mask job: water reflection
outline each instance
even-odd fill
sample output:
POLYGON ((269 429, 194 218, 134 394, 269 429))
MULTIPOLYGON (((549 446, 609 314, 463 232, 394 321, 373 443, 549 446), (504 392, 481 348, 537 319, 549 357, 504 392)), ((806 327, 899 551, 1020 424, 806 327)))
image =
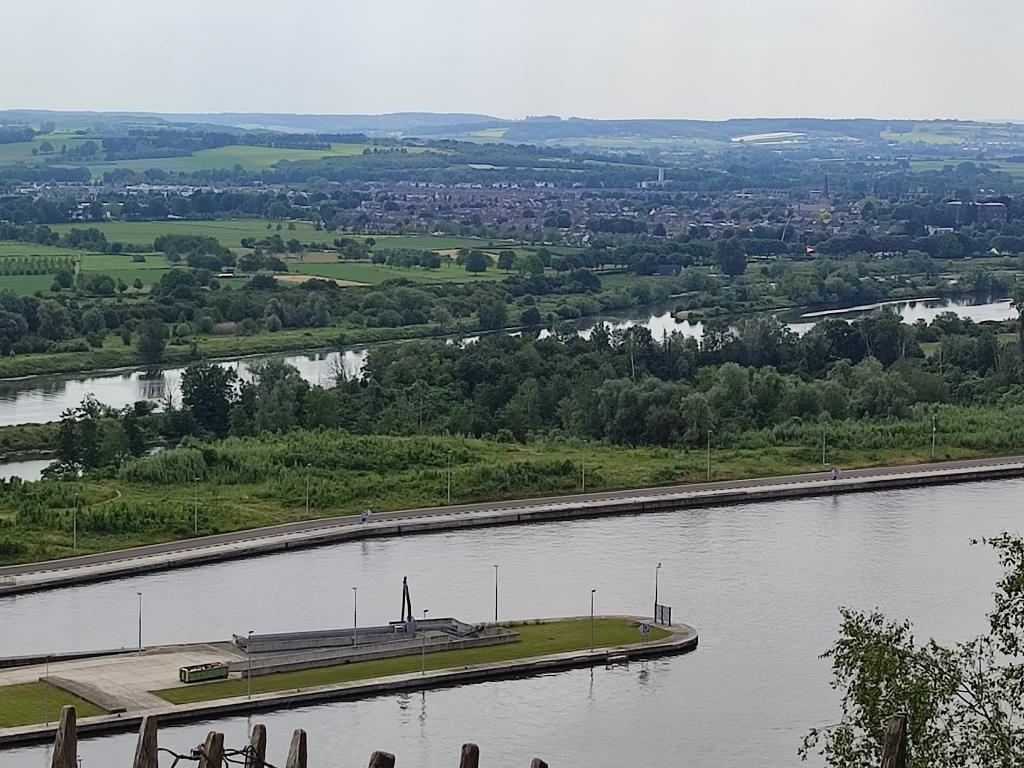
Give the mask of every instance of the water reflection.
MULTIPOLYGON (((652 607, 655 565, 663 561, 658 592, 675 616, 696 626, 702 635, 699 650, 684 656, 448 689, 286 710, 254 716, 270 728, 270 763, 283 765, 292 728, 309 731, 310 764, 328 768, 363 765, 376 748, 394 752, 404 768, 452 768, 464 741, 478 742, 487 765, 527 766, 534 755, 568 768, 618 768, 644 761, 701 766, 793 766, 802 734, 839 719, 836 694, 829 686, 829 662, 818 657, 836 638, 840 605, 913 619, 917 635, 949 643, 985 630, 999 568, 992 551, 969 540, 1021 528, 1022 512, 1013 502, 1024 489, 1024 480, 1004 481, 459 532, 358 542, 0 599, 0 656, 74 648, 110 648, 135 644, 137 591, 145 592, 147 644, 211 640, 249 629, 268 632, 351 625, 351 585, 360 586, 360 620, 380 624, 396 618, 402 576, 409 575, 415 607, 476 622, 493 616, 493 563, 502 564, 502 613, 511 617, 586 615, 596 587, 601 613, 643 613, 652 607)), ((82 741, 83 766, 129 766, 136 737, 124 735, 82 741)), ((181 753, 201 742, 214 722, 161 729, 161 743, 181 753)), ((7 752, 0 759, 3 768, 44 768, 44 749, 7 752)), ((241 717, 215 721, 233 746, 245 744, 252 719, 241 717)))
MULTIPOLYGON (((150 372, 134 371, 84 377, 56 376, 0 381, 0 426, 27 423, 38 423, 58 420, 63 411, 80 403, 86 394, 92 393, 102 403, 119 409, 140 399, 163 404, 169 399, 180 404, 181 368, 150 372)), ((303 377, 312 384, 331 386, 341 368, 349 379, 361 376, 369 349, 360 348, 341 352, 316 352, 298 355, 243 359, 220 363, 226 367, 234 367, 242 379, 249 377, 249 368, 258 360, 279 359, 295 366, 303 377)), ((704 322, 676 321, 673 314, 677 300, 672 299, 660 305, 624 314, 586 319, 577 323, 581 337, 589 338, 596 326, 602 324, 611 331, 640 326, 647 328, 656 340, 674 332, 699 341, 703 337, 704 322)), ((977 303, 967 300, 929 299, 888 303, 909 323, 922 319, 929 322, 942 312, 952 312, 975 321, 1014 319, 1017 315, 1007 300, 977 303)), ((872 304, 845 309, 783 314, 778 317, 794 332, 803 335, 824 317, 838 317, 850 320, 875 310, 884 304, 872 304)), ((462 344, 475 342, 479 336, 468 336, 457 341, 462 344)), ((540 334, 542 339, 550 333, 544 329, 540 334)))
MULTIPOLYGON (((155 371, 132 371, 83 377, 59 376, 0 381, 0 426, 28 423, 39 423, 58 420, 62 412, 77 405, 89 393, 102 403, 119 409, 141 399, 162 404, 170 400, 179 405, 182 367, 155 371)), ((222 366, 234 368, 242 379, 249 379, 251 367, 258 362, 274 359, 281 360, 296 367, 304 378, 312 384, 331 385, 341 369, 348 378, 359 377, 368 353, 368 349, 355 349, 342 352, 315 352, 299 355, 253 358, 217 363, 222 366)))

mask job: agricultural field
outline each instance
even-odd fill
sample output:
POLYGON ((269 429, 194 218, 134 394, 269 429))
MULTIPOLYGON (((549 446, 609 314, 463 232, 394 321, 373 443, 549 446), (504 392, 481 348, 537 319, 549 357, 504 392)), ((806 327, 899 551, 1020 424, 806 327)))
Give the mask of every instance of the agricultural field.
POLYGON ((444 236, 424 235, 374 235, 377 249, 443 250, 464 248, 484 250, 498 250, 510 247, 510 241, 484 241, 479 239, 444 236))
POLYGON ((81 253, 69 249, 31 243, 0 241, 0 258, 11 257, 44 256, 70 257, 78 258, 81 253))
POLYGON ((19 295, 32 295, 39 291, 47 293, 54 281, 53 275, 26 275, 6 276, 0 276, 0 289, 8 289, 13 291, 19 295))
POLYGON ((470 274, 463 268, 452 263, 442 265, 440 269, 432 270, 415 267, 407 269, 363 262, 344 262, 326 263, 292 262, 289 266, 292 273, 324 277, 354 283, 376 285, 391 279, 403 278, 414 282, 425 283, 454 282, 468 282, 472 280, 492 280, 505 278, 507 274, 495 268, 490 269, 479 275, 470 274))
MULTIPOLYGON (((99 140, 94 136, 77 135, 70 131, 63 133, 55 133, 36 136, 32 142, 21 142, 6 144, 0 144, 0 165, 8 165, 22 162, 30 164, 43 164, 46 158, 59 156, 62 145, 66 145, 69 150, 90 140, 98 144, 99 140), (38 151, 44 142, 49 142, 53 147, 55 152, 45 154, 38 151), (37 155, 32 154, 33 149, 37 149, 37 155)), ((68 165, 82 165, 71 158, 68 165)))
MULTIPOLYGON (((329 150, 297 149, 236 145, 201 150, 186 157, 148 158, 108 162, 100 160, 86 161, 82 158, 68 158, 67 165, 88 167, 96 178, 101 178, 104 171, 125 167, 139 172, 155 168, 170 172, 189 172, 205 170, 231 169, 237 165, 248 171, 258 171, 266 169, 281 161, 314 160, 333 156, 342 157, 362 154, 368 145, 335 143, 329 150)), ((102 135, 77 135, 71 132, 40 135, 30 142, 0 144, 0 165, 26 163, 34 165, 43 164, 47 158, 59 157, 61 147, 66 145, 69 150, 88 141, 102 145, 102 135), (44 142, 48 142, 55 148, 53 153, 38 152, 44 142), (38 154, 31 154, 34 148, 38 154)), ((423 148, 406 148, 409 153, 423 152, 423 148)))
POLYGON ((165 158, 150 158, 85 164, 92 172, 95 177, 101 177, 103 172, 119 168, 127 168, 137 172, 158 168, 165 171, 190 173, 196 171, 230 169, 238 165, 247 171, 259 171, 267 169, 281 161, 315 160, 333 156, 353 156, 361 154, 368 145, 358 144, 332 144, 330 150, 296 149, 235 145, 198 151, 189 156, 165 158))
POLYGON ((119 278, 131 287, 135 279, 139 278, 146 289, 168 271, 171 267, 162 254, 146 254, 146 262, 133 262, 131 255, 87 254, 81 258, 80 269, 85 272, 111 275, 115 280, 119 278))
MULTIPOLYGON (((72 224, 53 225, 51 229, 63 234, 74 228, 95 228, 101 231, 109 242, 120 242, 133 245, 152 247, 154 240, 160 236, 170 234, 214 237, 224 246, 239 250, 242 237, 259 239, 277 233, 276 224, 263 219, 225 219, 192 221, 178 220, 134 222, 80 222, 72 224)), ((306 242, 313 240, 333 240, 333 234, 316 231, 310 222, 295 221, 295 230, 288 230, 286 222, 280 233, 286 240, 294 237, 306 242)))

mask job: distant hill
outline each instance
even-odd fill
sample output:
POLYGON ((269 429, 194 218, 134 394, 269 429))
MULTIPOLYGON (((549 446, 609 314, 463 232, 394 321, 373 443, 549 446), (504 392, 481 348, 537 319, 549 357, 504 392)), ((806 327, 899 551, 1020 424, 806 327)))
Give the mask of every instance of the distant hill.
POLYGON ((503 125, 507 122, 486 115, 453 113, 421 113, 413 112, 378 115, 313 115, 274 113, 159 113, 137 112, 62 112, 33 110, 0 111, 0 124, 37 125, 45 121, 69 124, 119 123, 217 126, 242 129, 260 129, 287 132, 332 133, 360 133, 373 134, 414 132, 421 127, 451 126, 457 129, 465 124, 480 125, 503 125))
POLYGON ((247 131, 316 134, 363 134, 369 137, 410 137, 520 143, 563 143, 586 142, 595 146, 624 147, 632 141, 667 140, 704 145, 829 143, 836 145, 852 141, 877 146, 907 144, 934 149, 953 146, 1024 147, 1024 124, 944 120, 923 121, 903 120, 792 118, 748 118, 717 121, 673 119, 602 120, 548 116, 511 120, 473 113, 404 112, 378 115, 350 115, 266 113, 202 113, 64 112, 33 110, 0 111, 0 128, 16 129, 54 123, 59 130, 75 129, 86 134, 118 136, 133 130, 164 126, 219 131, 241 135, 247 131))

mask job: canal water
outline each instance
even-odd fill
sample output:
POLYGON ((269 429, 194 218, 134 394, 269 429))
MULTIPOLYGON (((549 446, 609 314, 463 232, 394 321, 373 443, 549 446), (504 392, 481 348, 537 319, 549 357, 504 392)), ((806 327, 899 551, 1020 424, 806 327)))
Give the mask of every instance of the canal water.
MULTIPOLYGON (((102 403, 119 409, 141 399, 162 403, 170 396, 180 405, 180 381, 182 369, 166 369, 157 372, 129 371, 78 376, 52 376, 0 381, 0 426, 29 423, 42 423, 59 420, 62 412, 79 404, 86 395, 91 393, 102 403)), ((1010 319, 1017 316, 1007 301, 974 303, 964 300, 933 299, 891 303, 907 323, 922 319, 929 321, 942 312, 950 311, 977 321, 1010 319)), ((703 336, 703 322, 676 322, 672 315, 672 301, 653 312, 649 310, 613 317, 592 318, 581 323, 579 332, 587 338, 596 324, 602 323, 612 331, 640 325, 646 327, 657 340, 672 332, 699 339, 703 336)), ((276 357, 298 368, 302 376, 312 384, 331 385, 340 364, 350 378, 359 376, 368 354, 366 347, 339 352, 320 352, 276 357)), ((880 304, 814 313, 790 313, 780 318, 801 335, 826 316, 851 319, 878 308, 880 304)), ((243 379, 255 361, 271 358, 248 358, 221 363, 235 368, 243 379)))
MULTIPOLYGON (((913 620, 917 636, 949 643, 984 631, 1000 569, 992 551, 970 540, 1022 528, 1024 479, 365 541, 0 599, 0 656, 86 648, 132 647, 136 641, 139 591, 143 595, 144 642, 149 645, 229 638, 236 634, 352 626, 354 586, 358 588, 359 624, 378 624, 399 618, 402 576, 409 576, 414 610, 471 621, 493 620, 496 564, 501 620, 588 614, 592 588, 598 614, 650 614, 654 598, 655 568, 660 561, 660 601, 673 607, 673 617, 698 628, 701 646, 691 654, 642 663, 302 708, 161 730, 161 744, 182 752, 199 743, 212 727, 225 731, 230 746, 242 746, 251 722, 266 722, 270 731, 270 762, 282 766, 291 730, 300 726, 309 732, 310 765, 329 768, 364 765, 375 748, 394 752, 401 768, 453 768, 461 742, 477 741, 488 766, 527 766, 534 755, 560 768, 618 768, 643 762, 696 766, 798 766, 797 748, 808 728, 836 723, 840 715, 827 661, 818 658, 836 639, 840 605, 913 620)), ((135 735, 85 739, 79 747, 83 768, 130 767, 135 735)), ((47 768, 48 751, 40 747, 0 753, 0 768, 47 768)))

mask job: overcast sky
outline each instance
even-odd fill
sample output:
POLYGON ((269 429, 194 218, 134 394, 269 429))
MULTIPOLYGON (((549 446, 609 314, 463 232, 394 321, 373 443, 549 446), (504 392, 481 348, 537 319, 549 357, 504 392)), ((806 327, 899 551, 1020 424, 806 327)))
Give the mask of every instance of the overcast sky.
POLYGON ((1024 119, 1024 65, 1017 51, 1024 26, 1024 3, 1016 0, 531 0, 48 0, 43 4, 0 0, 0 108, 211 112, 379 113, 400 111, 475 112, 510 118, 545 114, 602 118, 722 118, 772 116, 1024 119))

